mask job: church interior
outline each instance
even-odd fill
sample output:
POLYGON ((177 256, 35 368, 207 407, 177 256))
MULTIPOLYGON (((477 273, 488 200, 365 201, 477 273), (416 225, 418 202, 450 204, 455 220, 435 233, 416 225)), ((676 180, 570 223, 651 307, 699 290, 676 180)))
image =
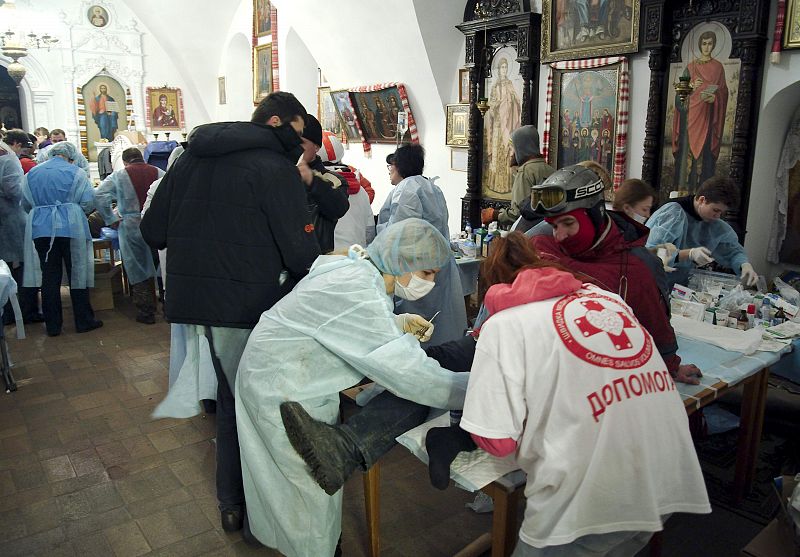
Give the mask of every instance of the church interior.
MULTIPOLYGON (((0 201, 15 195, 12 210, 22 212, 16 237, 0 203, 0 301, 4 306, 0 365, 6 388, 0 404, 0 556, 104 556, 506 556, 587 555, 787 557, 800 554, 800 149, 800 0, 173 0, 0 0, 0 201), (473 375, 487 353, 495 330, 541 300, 494 313, 487 262, 500 259, 514 237, 525 238, 548 224, 559 246, 559 206, 579 207, 585 223, 640 233, 606 261, 650 257, 657 266, 643 313, 626 294, 639 287, 632 271, 609 289, 589 253, 607 238, 600 232, 554 266, 612 295, 582 322, 549 329, 557 346, 568 332, 646 346, 617 365, 629 369, 653 355, 666 370, 648 388, 672 396, 688 448, 685 491, 709 508, 661 504, 659 526, 625 527, 648 535, 636 549, 594 553, 574 546, 584 533, 546 544, 531 533, 609 512, 655 496, 627 487, 575 511, 575 498, 548 509, 542 493, 576 481, 569 463, 593 448, 576 444, 559 453, 565 476, 533 480, 554 445, 532 435, 560 435, 546 410, 528 408, 513 439, 516 455, 499 456, 481 443, 499 418, 508 399, 496 393, 491 411, 477 412, 468 382, 462 423, 475 453, 454 451, 446 490, 430 485, 423 418, 373 463, 367 458, 341 480, 337 495, 325 495, 315 469, 288 431, 284 405, 272 416, 244 391, 268 366, 292 368, 306 357, 289 332, 267 345, 266 323, 312 287, 335 244, 316 243, 299 277, 292 268, 304 248, 299 239, 275 261, 274 291, 247 326, 222 317, 251 302, 230 294, 208 304, 215 319, 176 317, 206 304, 206 261, 236 262, 260 276, 260 261, 240 263, 261 244, 235 246, 235 220, 225 221, 225 200, 243 188, 210 169, 247 156, 291 173, 292 186, 331 176, 354 212, 356 192, 367 200, 365 250, 335 241, 343 260, 371 259, 388 284, 382 296, 399 318, 420 318, 424 339, 400 319, 395 336, 415 341, 405 356, 340 356, 350 375, 326 379, 328 359, 315 370, 337 406, 329 415, 301 399, 316 420, 346 424, 367 407, 362 389, 404 398, 402 387, 365 370, 396 366, 452 370, 426 346, 437 325, 443 334, 450 320, 443 297, 424 306, 411 293, 423 268, 455 280, 461 320, 456 339, 472 335, 473 375), (412 268, 408 286, 377 263, 376 250, 404 213, 435 225, 449 246, 447 263, 412 268), (177 256, 186 242, 172 232, 188 218, 175 208, 192 179, 211 183, 217 191, 204 210, 220 214, 188 235, 207 238, 211 228, 227 241, 177 256), (40 201, 36 188, 56 164, 86 185, 94 213, 80 200, 40 201), (59 215, 64 203, 74 208, 87 232, 90 286, 77 286, 75 214, 39 234, 36 214, 59 215), (222 436, 231 434, 245 500, 226 506, 220 485, 222 436), (236 146, 245 124, 290 142, 279 165, 259 151, 249 156, 236 146), (412 212, 402 161, 408 146, 424 147, 412 212), (672 205, 690 223, 724 225, 692 244, 665 214, 672 205), (230 376, 216 329, 255 332, 244 337, 230 376), (648 189, 647 214, 639 218, 619 194, 634 182, 648 189), (548 199, 562 171, 580 175, 588 167, 593 181, 548 199), (45 285, 55 252, 64 253, 64 277, 57 263, 57 326, 45 285), (641 315, 658 312, 675 346, 669 352, 641 315), (301 122, 269 112, 271 98, 302 105, 301 122), (277 448, 277 435, 292 454, 295 471, 262 456, 277 448), (733 189, 736 203, 711 197, 709 182, 733 189), (550 169, 521 189, 531 159, 550 169), (147 277, 140 278, 132 234, 146 251, 147 277), (235 401, 233 432, 221 428, 222 407, 235 401), (271 517, 312 514, 311 527, 271 517), (10 157, 21 170, 13 187, 4 175, 10 157), (143 189, 130 169, 138 163, 150 169, 143 189), (289 488, 260 484, 267 468, 289 488), (211 383, 187 384, 195 364, 211 383), (24 234, 25 256, 4 255, 24 234), (43 309, 27 319, 24 299, 43 309), (736 249, 714 248, 725 233, 736 249), (174 281, 175 295, 170 309, 165 283, 174 281), (722 214, 706 217, 706 207, 718 205, 722 214), (313 163, 299 151, 311 143, 313 163), (200 268, 194 279, 176 271, 200 268), (132 183, 132 202, 120 191, 132 183), (150 240, 164 229, 162 246, 150 240), (193 154, 193 139, 207 152, 193 154)), ((611 421, 613 412, 641 403, 630 378, 604 400, 606 381, 579 402, 591 425, 635 424, 611 421)), ((289 227, 290 195, 275 189, 264 195, 281 204, 262 230, 289 227)), ((297 239, 323 234, 318 215, 301 203, 297 239)), ((577 338, 562 357, 583 353, 581 364, 611 374, 577 338)), ((275 209, 241 206, 237 213, 256 236, 259 216, 275 209)), ((510 335, 491 367, 500 375, 509 352, 526 352, 510 335)), ((553 362, 545 349, 532 359, 528 379, 553 362)), ((457 406, 434 420, 458 430, 457 406)), ((647 466, 633 451, 622 469, 634 472, 647 466)), ((510 381, 525 406, 535 388, 510 381)), ((562 377, 551 386, 554 400, 572 385, 562 377)), ((606 524, 584 532, 607 537, 618 530, 606 524)), ((673 429, 666 421, 646 434, 655 439, 673 429)), ((269 169, 257 178, 288 189, 269 169)), ((338 358, 339 346, 308 332, 338 358)), ((322 297, 309 306, 333 312, 322 297)), ((672 467, 671 456, 658 464, 659 474, 672 467)), ((544 258, 545 243, 531 243, 544 258)))

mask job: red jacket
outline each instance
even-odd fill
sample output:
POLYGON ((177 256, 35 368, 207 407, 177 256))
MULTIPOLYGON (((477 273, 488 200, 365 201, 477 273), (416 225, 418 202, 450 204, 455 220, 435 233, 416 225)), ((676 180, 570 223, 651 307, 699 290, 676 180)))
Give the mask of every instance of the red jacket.
POLYGON ((19 159, 25 175, 30 171, 30 169, 37 165, 36 161, 31 158, 27 157, 20 157, 19 159))
POLYGON ((530 239, 542 257, 556 261, 573 271, 582 273, 588 277, 588 281, 608 291, 619 294, 633 310, 638 320, 651 335, 670 372, 676 372, 680 364, 680 357, 676 355, 677 341, 669 320, 669 306, 666 292, 657 286, 656 273, 664 273, 660 261, 644 248, 649 232, 647 228, 618 213, 608 211, 606 234, 595 247, 575 258, 563 252, 552 234, 535 235, 530 239), (649 259, 652 264, 645 263, 649 259))

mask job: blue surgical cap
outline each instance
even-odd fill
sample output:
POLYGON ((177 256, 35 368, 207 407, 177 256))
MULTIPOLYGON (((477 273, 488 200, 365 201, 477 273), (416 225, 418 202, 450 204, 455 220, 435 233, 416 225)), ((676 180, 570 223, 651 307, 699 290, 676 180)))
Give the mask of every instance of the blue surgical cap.
POLYGON ((452 256, 449 243, 434 226, 426 221, 414 217, 392 224, 379 233, 367 249, 370 259, 382 273, 398 276, 411 272, 420 271, 428 269, 438 269, 444 266, 452 256))
POLYGON ((53 144, 46 153, 49 158, 59 155, 67 157, 70 161, 75 161, 79 159, 79 151, 71 142, 64 141, 53 144))

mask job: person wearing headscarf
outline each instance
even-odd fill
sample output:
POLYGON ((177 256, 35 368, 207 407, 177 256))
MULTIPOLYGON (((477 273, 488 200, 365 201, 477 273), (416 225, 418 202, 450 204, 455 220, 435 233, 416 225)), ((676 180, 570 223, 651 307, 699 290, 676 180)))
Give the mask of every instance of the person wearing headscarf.
POLYGON ((298 407, 329 424, 339 420, 339 391, 356 385, 367 376, 398 396, 438 408, 461 408, 468 374, 449 372, 425 356, 418 339, 430 333, 431 324, 417 315, 394 316, 393 295, 409 289, 414 279, 430 286, 451 257, 449 243, 430 223, 412 217, 384 229, 367 249, 351 247, 348 256, 326 255, 318 257, 307 276, 286 296, 263 314, 246 345, 238 370, 236 382, 236 410, 244 484, 251 531, 258 540, 288 556, 320 557, 333 555, 341 533, 342 491, 330 496, 317 485, 287 436, 281 416, 294 413, 298 407))
POLYGON ((103 181, 95 192, 96 205, 107 226, 118 228, 121 254, 124 267, 130 284, 134 302, 138 312, 136 319, 139 323, 155 324, 155 297, 154 278, 156 273, 151 249, 145 242, 139 229, 142 209, 150 185, 165 174, 161 169, 145 163, 141 152, 137 147, 126 149, 123 155, 124 169, 114 172, 103 181), (116 202, 116 209, 112 209, 112 202, 116 202))
MULTIPOLYGON (((431 179, 422 176, 424 165, 424 149, 418 144, 403 145, 386 159, 391 183, 394 187, 379 212, 376 228, 378 233, 390 225, 408 218, 420 218, 432 224, 445 238, 449 239, 448 219, 449 215, 446 202, 440 187, 431 179)), ((433 291, 423 299, 418 300, 413 295, 397 301, 396 312, 418 314, 429 319, 439 312, 436 318, 436 329, 428 345, 434 346, 462 337, 467 326, 466 312, 460 278, 455 259, 451 254, 449 261, 442 268, 433 291)))
POLYGON ((65 141, 54 144, 48 151, 48 160, 34 167, 23 179, 22 188, 23 194, 22 207, 28 214, 25 230, 24 251, 24 287, 41 287, 43 311, 47 334, 54 337, 61 333, 63 321, 60 291, 62 279, 62 266, 66 269, 70 284, 70 294, 77 333, 87 332, 102 326, 102 321, 96 320, 90 303, 88 288, 94 286, 94 265, 92 241, 86 216, 94 207, 94 191, 87 174, 74 164, 79 158, 79 152, 73 144, 65 141))

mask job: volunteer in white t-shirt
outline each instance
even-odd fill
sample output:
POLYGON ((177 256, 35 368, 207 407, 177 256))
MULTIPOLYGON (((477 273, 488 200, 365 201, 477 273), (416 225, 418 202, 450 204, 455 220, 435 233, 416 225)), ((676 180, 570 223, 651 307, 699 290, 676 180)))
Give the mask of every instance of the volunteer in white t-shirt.
POLYGON ((518 464, 527 474, 526 511, 514 557, 634 555, 673 512, 707 513, 711 511, 699 465, 689 433, 687 414, 671 377, 651 338, 619 296, 582 282, 570 273, 540 259, 528 241, 515 232, 498 241, 490 258, 493 280, 484 300, 491 316, 481 328, 467 393, 461 425, 482 448, 501 457, 515 452, 518 464))

